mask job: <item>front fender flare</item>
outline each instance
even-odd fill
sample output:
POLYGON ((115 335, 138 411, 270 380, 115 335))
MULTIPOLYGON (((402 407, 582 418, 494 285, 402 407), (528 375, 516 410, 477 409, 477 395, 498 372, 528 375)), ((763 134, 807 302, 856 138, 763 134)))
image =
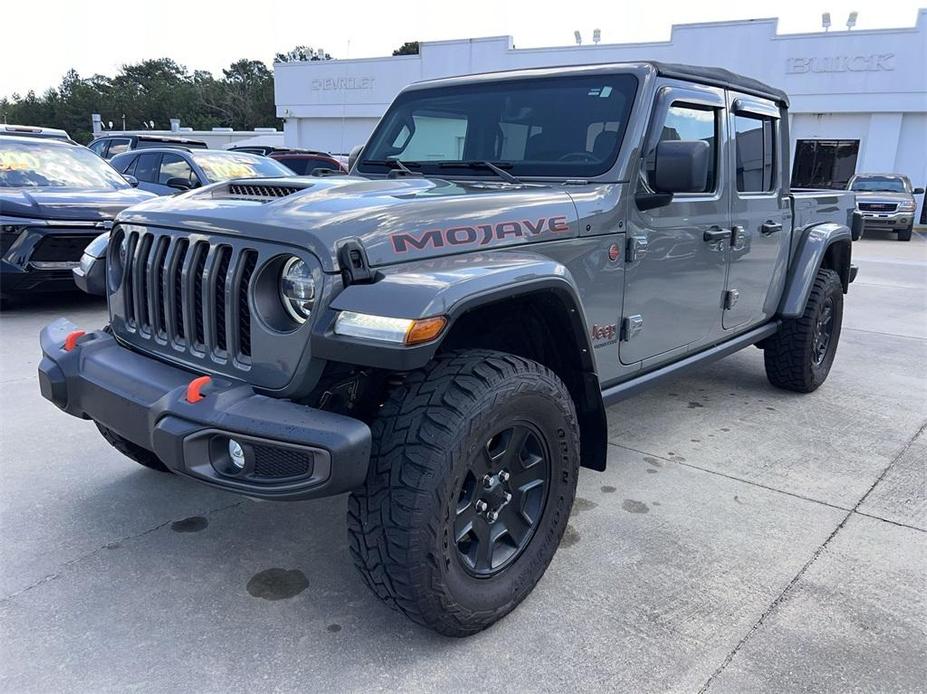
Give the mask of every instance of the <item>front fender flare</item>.
MULTIPOLYGON (((790 269, 777 315, 784 318, 795 318, 803 315, 816 276, 824 261, 829 249, 836 244, 845 244, 848 250, 852 243, 852 232, 847 226, 829 222, 810 226, 803 231, 797 250, 793 255, 790 269)), ((846 267, 837 268, 846 289, 849 279, 850 265, 850 253, 846 252, 846 267)))
POLYGON ((392 370, 411 370, 425 365, 438 350, 442 338, 414 348, 334 335, 332 328, 338 311, 349 311, 390 317, 416 319, 444 315, 449 321, 448 333, 459 316, 480 305, 541 291, 553 292, 563 299, 570 310, 575 336, 580 342, 584 369, 595 372, 592 353, 575 283, 568 269, 559 262, 532 252, 496 251, 491 254, 471 254, 432 259, 379 268, 376 281, 368 284, 355 284, 345 288, 330 303, 327 317, 319 322, 313 337, 312 353, 319 358, 392 370))

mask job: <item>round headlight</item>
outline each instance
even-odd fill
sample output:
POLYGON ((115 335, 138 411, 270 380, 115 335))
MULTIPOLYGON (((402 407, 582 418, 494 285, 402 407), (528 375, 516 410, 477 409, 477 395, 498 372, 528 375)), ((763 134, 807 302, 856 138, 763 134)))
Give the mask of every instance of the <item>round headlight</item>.
POLYGON ((284 265, 281 273, 279 286, 281 299, 284 307, 289 315, 298 322, 302 323, 310 316, 315 298, 315 283, 309 266, 303 261, 296 257, 291 257, 284 265))

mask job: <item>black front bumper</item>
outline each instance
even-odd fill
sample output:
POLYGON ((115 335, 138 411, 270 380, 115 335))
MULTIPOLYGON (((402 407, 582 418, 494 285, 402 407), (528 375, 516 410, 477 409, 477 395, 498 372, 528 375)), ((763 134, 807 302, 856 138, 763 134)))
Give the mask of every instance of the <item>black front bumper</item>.
POLYGON ((367 472, 371 443, 370 427, 359 420, 258 394, 247 383, 216 376, 203 390, 204 399, 194 402, 187 401, 187 386, 200 375, 172 366, 122 347, 108 332, 94 332, 81 337, 71 352, 64 349, 65 337, 77 327, 62 318, 41 331, 43 358, 38 368, 42 395, 69 414, 98 422, 133 443, 155 453, 172 471, 220 488, 258 498, 281 500, 298 500, 339 494, 362 485, 367 472), (229 464, 228 439, 233 438, 245 449, 247 463, 242 471, 229 464), (302 474, 286 474, 293 471, 279 462, 305 460, 302 474), (261 455, 271 462, 262 465, 261 455))

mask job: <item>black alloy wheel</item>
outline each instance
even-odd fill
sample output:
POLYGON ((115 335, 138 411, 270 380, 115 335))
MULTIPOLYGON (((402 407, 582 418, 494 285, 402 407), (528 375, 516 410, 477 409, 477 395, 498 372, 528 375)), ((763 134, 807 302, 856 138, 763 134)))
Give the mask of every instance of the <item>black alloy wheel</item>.
POLYGON ((459 490, 454 531, 458 556, 465 570, 476 577, 490 577, 503 570, 519 556, 531 540, 542 516, 550 483, 550 457, 542 438, 534 425, 527 422, 517 422, 493 435, 472 462, 459 490))

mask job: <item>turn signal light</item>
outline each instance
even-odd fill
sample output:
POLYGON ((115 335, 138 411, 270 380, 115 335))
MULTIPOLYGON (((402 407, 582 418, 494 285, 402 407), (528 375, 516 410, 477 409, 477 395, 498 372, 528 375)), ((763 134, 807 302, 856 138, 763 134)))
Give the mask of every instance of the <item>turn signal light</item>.
POLYGON ((414 321, 406 334, 405 340, 405 344, 410 345, 418 344, 431 341, 437 337, 443 330, 447 323, 447 319, 441 316, 431 318, 418 320, 414 321))

